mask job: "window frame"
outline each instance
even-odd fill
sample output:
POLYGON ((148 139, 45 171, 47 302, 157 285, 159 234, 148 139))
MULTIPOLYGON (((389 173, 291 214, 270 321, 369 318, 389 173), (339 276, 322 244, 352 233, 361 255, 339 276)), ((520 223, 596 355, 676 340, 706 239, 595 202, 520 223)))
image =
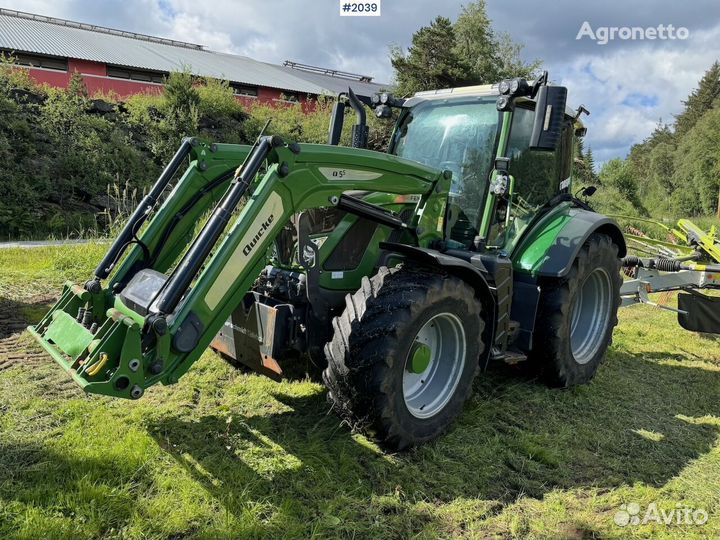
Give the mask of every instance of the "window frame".
POLYGON ((2 50, 1 53, 6 56, 12 58, 16 66, 37 69, 42 69, 61 72, 68 72, 69 68, 69 58, 63 57, 37 54, 20 51, 2 50))
POLYGON ((149 84, 157 84, 164 85, 168 74, 160 71, 148 70, 133 68, 125 66, 106 64, 106 74, 108 78, 120 80, 129 80, 135 82, 149 84))

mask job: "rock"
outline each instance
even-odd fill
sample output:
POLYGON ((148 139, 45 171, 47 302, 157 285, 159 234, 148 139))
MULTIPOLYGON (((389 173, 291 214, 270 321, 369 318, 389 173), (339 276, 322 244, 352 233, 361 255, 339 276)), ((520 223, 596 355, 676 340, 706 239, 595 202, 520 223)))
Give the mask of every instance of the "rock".
POLYGON ((10 91, 10 95, 16 102, 26 104, 32 104, 39 105, 45 103, 46 97, 42 94, 38 93, 28 90, 20 88, 11 88, 10 91))
POLYGON ((89 112, 91 113, 105 115, 105 114, 112 113, 115 109, 115 105, 100 99, 94 99, 90 101, 90 105, 89 112))

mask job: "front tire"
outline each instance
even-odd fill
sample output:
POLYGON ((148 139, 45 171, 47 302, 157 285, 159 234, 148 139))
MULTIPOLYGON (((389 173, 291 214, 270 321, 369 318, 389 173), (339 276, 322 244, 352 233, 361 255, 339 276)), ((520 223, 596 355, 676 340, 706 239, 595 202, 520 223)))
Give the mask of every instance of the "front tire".
POLYGON ((622 281, 617 247, 607 235, 593 233, 583 245, 566 277, 542 282, 540 303, 530 358, 540 369, 546 381, 552 386, 569 387, 589 382, 595 374, 612 340, 613 329, 618 324, 617 313, 620 303, 620 288, 622 281))
POLYGON ((325 349, 328 365, 323 374, 332 407, 355 429, 368 430, 386 447, 399 450, 431 440, 441 434, 459 414, 472 389, 472 382, 479 369, 479 358, 484 348, 481 337, 484 326, 481 316, 481 307, 472 288, 460 279, 426 270, 382 267, 374 277, 363 279, 361 288, 355 293, 346 297, 346 310, 333 320, 334 336, 325 349))

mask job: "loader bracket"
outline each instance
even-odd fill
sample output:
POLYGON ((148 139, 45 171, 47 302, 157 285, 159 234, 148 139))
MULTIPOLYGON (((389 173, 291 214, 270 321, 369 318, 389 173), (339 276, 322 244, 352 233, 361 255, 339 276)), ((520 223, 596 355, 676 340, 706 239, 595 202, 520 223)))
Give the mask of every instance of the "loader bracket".
POLYGON ((173 338, 173 348, 177 351, 183 353, 190 352, 196 347, 204 329, 202 322, 196 314, 191 311, 180 325, 173 338))
POLYGON ((689 291, 686 293, 678 293, 678 322, 684 329, 695 332, 712 333, 720 334, 720 297, 711 297, 700 293, 696 291, 689 291))
POLYGON ((235 311, 220 331, 211 345, 213 349, 243 364, 256 372, 267 376, 275 380, 282 380, 282 370, 278 362, 294 350, 299 351, 303 348, 298 340, 294 306, 276 301, 259 293, 253 292, 246 295, 244 301, 235 311))

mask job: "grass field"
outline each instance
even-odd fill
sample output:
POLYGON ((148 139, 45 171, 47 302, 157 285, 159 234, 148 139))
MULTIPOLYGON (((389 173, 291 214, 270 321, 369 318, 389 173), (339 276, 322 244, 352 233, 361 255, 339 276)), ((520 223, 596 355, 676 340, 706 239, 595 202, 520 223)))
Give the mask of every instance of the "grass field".
POLYGON ((84 396, 22 332, 23 323, 40 317, 65 279, 86 279, 102 246, 0 251, 0 538, 6 538, 423 538, 720 538, 720 341, 680 330, 672 314, 639 306, 623 310, 610 354, 592 384, 567 391, 551 390, 502 366, 482 375, 461 419, 439 440, 405 454, 389 455, 361 435, 351 433, 328 409, 323 387, 306 379, 278 383, 235 371, 209 351, 177 386, 151 389, 141 401, 132 402, 84 396), (666 513, 674 522, 619 526, 613 521, 618 511, 638 503, 641 519, 650 507, 666 513), (685 508, 708 512, 706 524, 676 523, 685 508))

